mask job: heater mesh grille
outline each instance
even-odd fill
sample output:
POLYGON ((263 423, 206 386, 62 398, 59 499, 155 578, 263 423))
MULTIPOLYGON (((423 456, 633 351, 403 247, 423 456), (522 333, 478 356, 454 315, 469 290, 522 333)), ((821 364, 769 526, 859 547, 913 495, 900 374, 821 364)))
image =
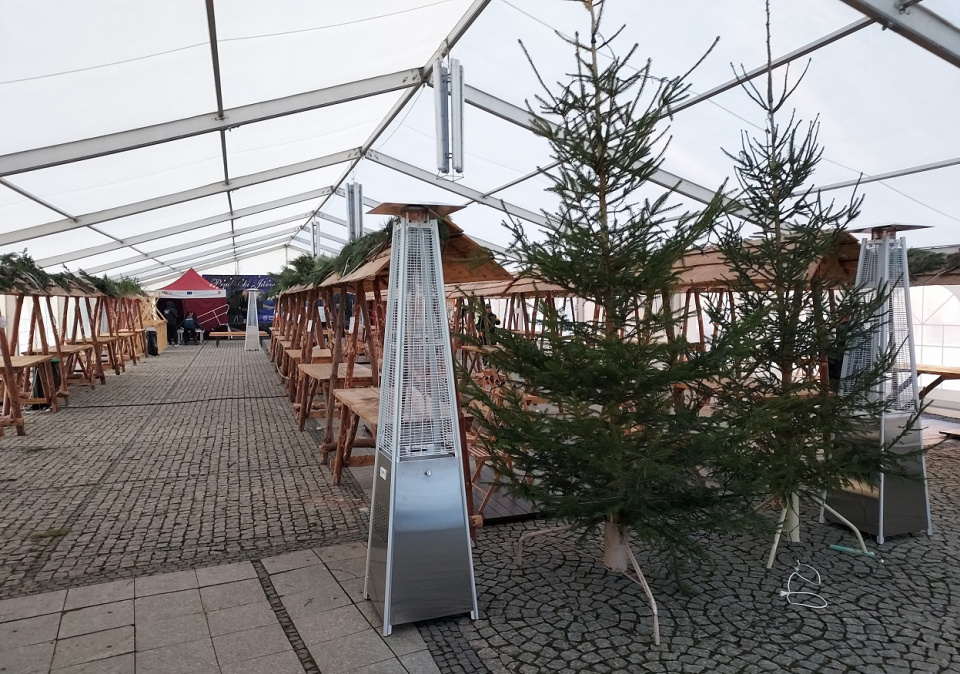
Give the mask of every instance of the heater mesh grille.
MULTIPOLYGON (((912 322, 907 310, 908 272, 904 239, 864 240, 862 259, 857 275, 857 281, 867 292, 878 293, 885 284, 888 300, 878 313, 874 328, 870 335, 852 346, 845 355, 842 374, 844 379, 873 367, 882 353, 893 353, 892 364, 876 394, 888 401, 895 410, 913 411, 918 395, 910 345, 912 322)), ((842 390, 849 392, 850 386, 846 382, 842 390)))
POLYGON ((378 433, 378 450, 391 457, 394 448, 390 447, 396 424, 400 423, 397 453, 400 458, 446 455, 455 453, 455 420, 458 413, 451 399, 452 368, 446 353, 448 337, 439 246, 435 245, 436 224, 405 223, 401 238, 399 225, 394 231, 394 257, 391 264, 391 288, 384 347, 384 368, 381 389, 381 412, 378 433), (396 395, 400 395, 400 420, 394 419, 396 395), (403 310, 402 325, 399 324, 401 302, 403 310), (403 255, 403 264, 399 263, 397 254, 403 255), (394 278, 402 271, 403 279, 394 278), (398 238, 404 239, 399 247, 398 238))

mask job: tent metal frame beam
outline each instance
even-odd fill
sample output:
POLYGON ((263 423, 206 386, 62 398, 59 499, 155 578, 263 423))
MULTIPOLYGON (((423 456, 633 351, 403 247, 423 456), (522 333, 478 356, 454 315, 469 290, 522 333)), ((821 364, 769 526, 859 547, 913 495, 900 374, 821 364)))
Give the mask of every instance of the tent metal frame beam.
POLYGON ((52 258, 47 259, 48 264, 60 264, 140 243, 197 229, 224 222, 233 217, 239 218, 322 197, 328 194, 332 188, 326 187, 260 204, 235 211, 232 217, 230 213, 225 213, 204 218, 148 233, 129 237, 116 244, 103 244, 52 258))
POLYGON ((813 191, 822 192, 834 190, 911 175, 944 168, 960 165, 960 157, 956 157, 949 159, 925 164, 869 176, 863 176, 859 178, 830 184, 819 187, 815 187, 813 191))
POLYGON ((439 179, 436 175, 400 160, 378 152, 369 151, 363 156, 368 160, 427 183, 431 184, 468 199, 472 202, 476 202, 549 229, 555 229, 557 225, 543 214, 538 214, 500 199, 486 196, 479 192, 460 183, 439 179))
POLYGON ((261 250, 254 250, 245 252, 241 254, 231 254, 223 257, 195 263, 187 266, 183 266, 171 273, 163 274, 152 277, 148 279, 141 279, 141 282, 146 283, 153 284, 161 282, 167 279, 175 278, 180 276, 191 267, 198 271, 214 266, 218 266, 233 260, 239 261, 285 248, 286 244, 281 244, 261 250))
MULTIPOLYGON (((773 59, 772 64, 774 69, 781 67, 859 31, 876 22, 873 18, 865 17, 854 22, 782 56, 773 59)), ((704 93, 695 95, 673 107, 671 113, 676 113, 705 101, 766 73, 769 67, 765 64, 710 89, 704 93)))
MULTIPOLYGON (((528 130, 533 130, 531 112, 472 87, 465 87, 465 99, 471 105, 528 130)), ((657 169, 649 179, 652 183, 702 203, 708 203, 716 196, 716 192, 707 188, 662 169, 657 169)), ((498 201, 488 198, 493 194, 554 168, 558 164, 555 162, 545 167, 539 168, 534 172, 485 194, 477 193, 480 199, 469 198, 473 201, 492 205, 483 200, 498 201)), ((544 120, 548 124, 554 126, 550 121, 544 120)), ((457 191, 451 187, 451 191, 457 191)))
POLYGON ((960 67, 960 29, 939 15, 914 1, 904 0, 841 0, 846 4, 881 23, 884 27, 888 28, 956 67, 960 67))
MULTIPOLYGON (((274 233, 267 235, 258 237, 249 241, 236 243, 230 242, 223 246, 210 250, 202 252, 199 256, 195 253, 191 255, 180 257, 169 261, 162 266, 176 269, 176 265, 187 263, 196 259, 223 253, 235 249, 246 248, 253 245, 263 246, 279 240, 285 237, 287 233, 274 233)), ((143 274, 149 275, 161 269, 158 264, 135 271, 137 272, 131 272, 136 275, 143 274)), ((122 275, 129 275, 125 271, 122 275)))
MULTIPOLYGON (((204 245, 219 242, 227 238, 222 234, 198 240, 195 240, 153 251, 149 255, 142 253, 140 255, 86 269, 88 273, 95 274, 126 266, 149 259, 154 259, 204 245)), ((303 216, 297 215, 266 223, 236 230, 233 234, 234 238, 297 221, 303 216)), ((41 263, 47 262, 42 260, 37 263, 41 266, 50 266, 41 263)))
MULTIPOLYGON (((203 264, 205 259, 211 256, 220 255, 232 249, 234 245, 230 244, 217 251, 207 251, 199 255, 194 254, 177 258, 169 261, 168 266, 173 269, 188 268, 196 265, 193 263, 203 264)), ((241 244, 236 247, 237 251, 244 249, 259 249, 270 245, 275 242, 279 242, 287 235, 273 235, 259 242, 252 242, 248 244, 241 244)), ((158 273, 163 273, 158 266, 154 266, 136 271, 136 274, 145 274, 147 278, 151 278, 158 273)))
MULTIPOLYGON (((412 100, 423 83, 430 81, 434 63, 452 50, 470 27, 492 0, 475 0, 419 71, 420 78, 416 85, 408 90, 395 104, 362 145, 361 152, 363 154, 372 149, 373 145, 402 111, 412 100)), ((340 190, 343 183, 355 168, 362 157, 358 157, 350 163, 333 186, 335 190, 340 190)), ((311 219, 328 201, 329 197, 322 200, 311 215, 311 219)), ((309 223, 308 219, 301 225, 301 229, 309 223)))
POLYGON ((243 125, 259 122, 408 88, 416 88, 422 81, 423 75, 420 69, 411 69, 361 80, 282 98, 255 103, 225 110, 221 119, 214 112, 146 127, 40 148, 0 155, 0 177, 93 158, 233 128, 243 125))
MULTIPOLYGON (((102 223, 224 193, 243 188, 319 169, 349 161, 359 156, 359 148, 353 148, 344 151, 235 178, 145 200, 82 215, 67 218, 6 233, 0 233, 0 246, 102 223)), ((240 218, 248 208, 232 211, 231 218, 240 218)))

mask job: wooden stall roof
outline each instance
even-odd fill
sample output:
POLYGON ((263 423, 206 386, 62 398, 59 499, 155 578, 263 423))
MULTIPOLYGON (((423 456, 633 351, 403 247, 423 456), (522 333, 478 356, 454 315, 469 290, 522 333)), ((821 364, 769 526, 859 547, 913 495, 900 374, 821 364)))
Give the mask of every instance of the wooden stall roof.
POLYGON ((936 271, 917 275, 916 277, 911 277, 910 284, 912 287, 923 286, 945 286, 960 285, 960 269, 951 269, 946 271, 936 271))
MULTIPOLYGON (((702 290, 719 289, 729 287, 734 279, 734 273, 720 251, 713 247, 707 247, 687 254, 677 268, 680 289, 684 290, 694 288, 702 290)), ((808 281, 817 278, 831 286, 854 281, 859 257, 860 244, 858 238, 845 232, 838 235, 836 243, 830 253, 811 266, 807 275, 808 281)))
MULTIPOLYGON (((447 220, 450 236, 441 243, 444 280, 446 284, 492 281, 509 282, 513 280, 512 275, 499 264, 486 249, 471 239, 458 226, 447 220)), ((341 277, 333 275, 322 282, 320 287, 331 287, 359 281, 381 278, 385 284, 389 275, 390 257, 390 248, 388 247, 371 260, 366 262, 348 275, 341 277)))
POLYGON ((566 296, 571 294, 566 290, 558 286, 526 277, 515 277, 510 281, 485 281, 455 284, 447 284, 446 296, 448 300, 468 297, 476 295, 487 298, 506 297, 519 294, 542 295, 549 293, 558 296, 566 296))

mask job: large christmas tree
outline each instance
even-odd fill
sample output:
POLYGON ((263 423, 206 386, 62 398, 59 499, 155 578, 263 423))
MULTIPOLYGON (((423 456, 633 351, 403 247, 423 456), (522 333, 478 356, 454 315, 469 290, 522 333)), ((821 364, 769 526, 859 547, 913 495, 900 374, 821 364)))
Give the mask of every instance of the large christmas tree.
POLYGON ((604 563, 618 572, 630 569, 629 538, 637 539, 675 562, 701 552, 699 533, 738 529, 750 521, 751 508, 705 470, 730 446, 732 431, 702 413, 708 382, 719 377, 726 362, 722 348, 701 353, 682 334, 683 315, 671 298, 677 283, 676 269, 685 252, 709 235, 726 208, 721 191, 698 213, 679 213, 670 190, 652 201, 639 197, 660 165, 666 148, 664 119, 687 90, 681 79, 663 80, 651 77, 650 64, 631 66, 635 45, 625 57, 611 56, 616 40, 600 36, 604 0, 581 0, 590 28, 568 40, 576 56, 570 80, 537 97, 536 132, 549 142, 557 167, 548 174, 561 206, 553 217, 558 226, 537 242, 518 226, 513 226, 522 275, 560 287, 586 302, 586 315, 568 316, 547 302, 539 306, 541 332, 532 340, 500 329, 497 346, 486 357, 511 382, 492 395, 473 382, 464 382, 469 395, 493 410, 480 435, 514 490, 537 504, 544 513, 582 530, 605 525, 604 563), (526 406, 524 394, 532 392, 551 404, 537 411, 526 406))

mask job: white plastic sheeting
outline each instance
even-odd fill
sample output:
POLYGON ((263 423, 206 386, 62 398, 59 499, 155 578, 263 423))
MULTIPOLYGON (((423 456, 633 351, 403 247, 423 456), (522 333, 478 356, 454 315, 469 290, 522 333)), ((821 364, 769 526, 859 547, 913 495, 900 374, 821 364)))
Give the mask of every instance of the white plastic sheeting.
MULTIPOLYGON (((211 0, 219 69, 214 66, 208 10, 200 0, 173 0, 150 4, 114 0, 0 1, 0 252, 26 250, 50 270, 86 268, 113 275, 135 275, 158 287, 191 266, 204 270, 269 272, 310 246, 308 232, 295 239, 317 207, 337 218, 345 218, 344 200, 333 192, 349 177, 359 181, 370 200, 467 203, 469 191, 449 192, 449 183, 422 180, 358 156, 369 149, 435 176, 432 90, 422 86, 434 56, 449 47, 465 67, 468 90, 490 95, 516 110, 541 91, 518 41, 522 40, 546 82, 563 80, 573 61, 560 36, 586 28, 581 8, 559 0, 361 0, 349 3, 320 3, 303 0, 245 3, 211 0), (219 119, 217 78, 225 119, 219 119)), ((960 134, 953 119, 960 104, 960 70, 892 31, 882 29, 839 0, 812 0, 803 3, 773 2, 773 55, 783 55, 850 25, 859 28, 791 65, 795 75, 812 60, 792 103, 802 119, 819 119, 825 153, 815 184, 825 185, 960 157, 960 134)), ((651 57, 654 75, 670 77, 686 72, 719 37, 713 51, 688 78, 694 98, 732 79, 731 65, 753 70, 765 60, 763 2, 607 0, 606 34, 626 24, 619 50, 638 42, 636 65, 651 57)), ((501 210, 551 211, 556 204, 537 169, 550 163, 549 147, 523 127, 469 104, 466 110, 466 167, 459 185, 505 202, 470 205, 455 218, 467 233, 501 246, 509 244, 501 210)), ((763 118, 738 87, 675 113, 664 169, 713 191, 732 176, 731 161, 723 152, 737 150, 742 130, 757 134, 763 118)), ((953 243, 960 219, 959 165, 861 185, 866 200, 859 225, 893 221, 935 226, 911 236, 911 245, 953 243)), ((340 224, 323 219, 324 244, 336 249, 347 232, 340 224)), ((956 23, 960 15, 948 0, 924 0, 923 6, 956 23)), ((823 193, 828 198, 849 199, 852 187, 823 193)), ((689 197, 676 199, 685 209, 698 207, 689 197)), ((650 186, 639 197, 660 194, 663 188, 650 186)))

